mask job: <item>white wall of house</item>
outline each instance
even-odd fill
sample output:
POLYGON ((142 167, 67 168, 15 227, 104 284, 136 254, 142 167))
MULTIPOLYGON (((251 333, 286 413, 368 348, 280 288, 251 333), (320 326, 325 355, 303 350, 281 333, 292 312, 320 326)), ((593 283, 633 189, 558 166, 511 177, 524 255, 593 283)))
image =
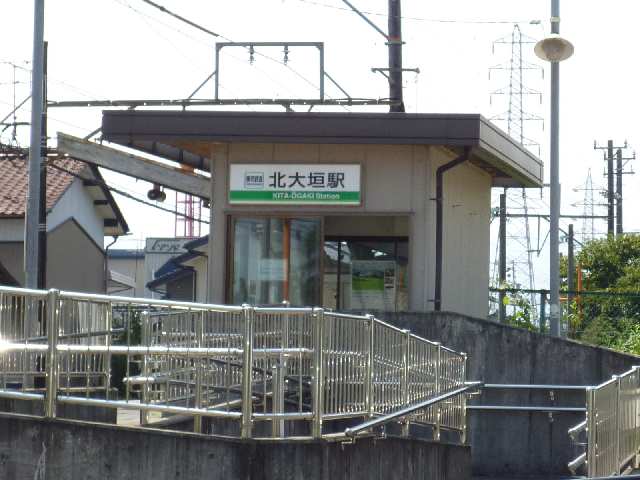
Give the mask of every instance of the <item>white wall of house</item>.
POLYGON ((71 218, 74 218, 99 247, 104 248, 104 221, 103 217, 99 215, 94 205, 94 200, 84 186, 81 179, 75 179, 55 205, 47 217, 47 230, 50 231, 71 218))
POLYGON ((134 289, 125 290, 118 293, 121 295, 140 297, 144 297, 145 295, 146 284, 145 279, 145 261, 143 256, 137 257, 116 258, 110 257, 108 259, 108 267, 109 269, 122 274, 134 280, 136 285, 134 289))

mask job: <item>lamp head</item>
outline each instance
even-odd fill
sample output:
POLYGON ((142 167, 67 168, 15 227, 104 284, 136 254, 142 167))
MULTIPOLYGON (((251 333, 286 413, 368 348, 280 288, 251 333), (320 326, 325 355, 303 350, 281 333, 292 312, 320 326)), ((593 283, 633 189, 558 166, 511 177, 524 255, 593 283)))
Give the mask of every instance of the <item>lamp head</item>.
POLYGON ((540 41, 535 45, 534 52, 540 59, 551 62, 559 62, 567 59, 572 56, 574 49, 573 45, 567 40, 556 34, 552 34, 552 35, 540 41))
POLYGON ((161 202, 164 202, 166 198, 166 193, 162 190, 160 186, 156 184, 154 184, 152 188, 147 192, 147 196, 149 200, 161 202))

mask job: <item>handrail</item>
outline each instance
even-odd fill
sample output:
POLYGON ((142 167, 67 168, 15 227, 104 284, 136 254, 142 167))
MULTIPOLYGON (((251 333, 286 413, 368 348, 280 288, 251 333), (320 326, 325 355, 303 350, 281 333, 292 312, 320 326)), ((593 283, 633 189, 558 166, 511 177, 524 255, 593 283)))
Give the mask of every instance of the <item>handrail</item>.
POLYGON ((437 404, 450 398, 457 396, 466 392, 472 390, 482 387, 483 382, 477 381, 475 382, 466 382, 464 386, 410 406, 404 408, 392 413, 364 422, 356 426, 345 429, 344 434, 348 437, 355 438, 360 432, 389 423, 399 418, 404 417, 418 411, 437 404))
POLYGON ((539 390, 585 390, 592 387, 587 385, 569 385, 547 384, 496 384, 486 383, 483 388, 488 389, 516 389, 539 390))
POLYGON ((272 421, 272 438, 282 438, 285 421, 307 421, 314 439, 335 437, 323 431, 323 422, 380 416, 375 421, 388 422, 433 404, 435 408, 411 417, 411 422, 434 426, 434 439, 438 440, 440 428, 459 432, 463 444, 466 437, 466 396, 448 402, 444 400, 481 386, 480 381, 465 385, 467 356, 370 316, 330 312, 318 307, 260 306, 228 306, 51 290, 29 290, 0 287, 0 397, 45 401, 45 417, 55 418, 58 403, 139 410, 141 425, 150 424, 150 411, 193 416, 195 432, 201 432, 203 417, 226 416, 238 421, 242 438, 251 438, 255 421, 272 421), (123 377, 112 376, 112 358, 124 359, 125 369, 123 377), (46 378, 45 396, 29 393, 33 384, 46 378), (111 378, 123 378, 121 400, 117 398, 111 378), (104 398, 92 398, 98 391, 104 398), (224 413, 214 405, 224 405, 224 413))
POLYGON ((520 406, 498 405, 469 405, 466 409, 477 411, 516 411, 531 412, 554 413, 584 413, 587 409, 583 407, 570 407, 538 406, 520 406))
POLYGON ((640 367, 634 367, 620 375, 615 375, 610 379, 598 385, 586 389, 586 419, 568 430, 568 434, 575 443, 586 447, 584 452, 568 464, 570 470, 574 472, 585 464, 588 478, 608 478, 600 475, 620 475, 640 453, 640 393, 640 367), (579 437, 582 432, 586 432, 586 442, 580 443, 579 437))

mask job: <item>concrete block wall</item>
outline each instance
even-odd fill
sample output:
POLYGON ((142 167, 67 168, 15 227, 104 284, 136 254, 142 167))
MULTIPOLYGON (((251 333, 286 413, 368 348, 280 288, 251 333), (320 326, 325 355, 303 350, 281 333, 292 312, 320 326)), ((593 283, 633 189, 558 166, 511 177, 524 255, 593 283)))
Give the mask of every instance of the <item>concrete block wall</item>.
POLYGON ((363 439, 353 444, 306 441, 270 442, 240 441, 211 436, 120 427, 67 420, 47 420, 13 414, 0 414, 0 479, 32 478, 42 480, 96 480, 100 479, 119 480, 268 480, 418 480, 470 479, 470 447, 399 438, 388 438, 383 440, 363 439))

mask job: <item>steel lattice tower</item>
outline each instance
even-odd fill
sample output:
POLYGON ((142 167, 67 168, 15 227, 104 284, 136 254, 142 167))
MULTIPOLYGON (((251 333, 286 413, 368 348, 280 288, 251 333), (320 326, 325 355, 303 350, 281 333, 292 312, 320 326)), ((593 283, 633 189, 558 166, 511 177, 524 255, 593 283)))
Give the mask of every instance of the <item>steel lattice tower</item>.
MULTIPOLYGON (((537 150, 539 155, 540 145, 525 135, 525 124, 532 121, 543 122, 542 117, 526 112, 526 97, 537 97, 541 104, 541 92, 528 88, 525 84, 525 74, 529 71, 541 72, 542 77, 544 70, 539 66, 525 61, 523 57, 523 45, 536 43, 534 39, 524 35, 517 23, 509 36, 496 40, 493 44, 494 54, 496 45, 506 45, 510 47, 511 55, 507 63, 494 66, 489 69, 489 79, 494 71, 506 71, 509 84, 490 93, 491 104, 496 96, 501 96, 507 100, 507 111, 491 117, 492 121, 506 127, 507 133, 527 148, 537 150)), ((520 219, 509 219, 507 224, 508 258, 507 264, 512 266, 511 279, 514 284, 516 278, 516 268, 520 267, 517 277, 526 279, 526 288, 535 290, 535 279, 532 255, 534 251, 532 247, 530 223, 527 217, 529 213, 529 201, 526 189, 504 189, 507 194, 507 206, 510 211, 516 210, 524 216, 520 219)), ((532 293, 531 298, 532 307, 537 305, 537 297, 532 293)))

